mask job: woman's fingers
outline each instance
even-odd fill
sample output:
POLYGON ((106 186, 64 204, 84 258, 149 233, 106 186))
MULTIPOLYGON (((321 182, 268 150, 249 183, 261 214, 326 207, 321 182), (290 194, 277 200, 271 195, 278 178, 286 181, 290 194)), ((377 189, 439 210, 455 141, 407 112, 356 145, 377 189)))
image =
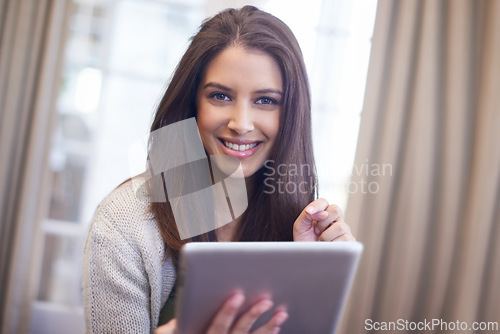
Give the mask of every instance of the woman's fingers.
POLYGON ((314 214, 325 210, 329 205, 328 201, 325 199, 323 198, 319 198, 309 204, 304 210, 306 213, 310 214, 314 214))
POLYGON ((319 241, 355 241, 355 239, 351 233, 350 227, 346 223, 342 221, 338 221, 333 224, 320 234, 319 241))
POLYGON ((176 319, 172 319, 166 324, 159 327, 155 330, 154 334, 176 334, 177 332, 177 324, 176 319))
POLYGON ((265 324, 263 326, 252 332, 252 334, 278 334, 280 331, 281 327, 280 327, 288 318, 288 314, 286 311, 278 310, 280 311, 276 311, 272 318, 265 324))
POLYGON ((352 235, 350 227, 344 221, 344 217, 341 209, 336 205, 329 205, 324 212, 327 212, 327 216, 323 219, 316 222, 315 227, 315 232, 319 237, 319 241, 355 241, 355 239, 352 235))
MULTIPOLYGON (((237 292, 225 302, 214 318, 206 334, 221 334, 225 333, 238 334, 249 333, 256 320, 264 313, 268 311, 273 307, 273 302, 267 298, 256 303, 235 322, 236 316, 244 301, 244 296, 242 292, 237 292)), ((280 326, 285 322, 288 317, 288 313, 284 309, 279 309, 268 322, 261 327, 251 333, 258 334, 277 334, 280 330, 280 326)), ((169 334, 172 332, 162 332, 158 334, 169 334)))
POLYGON ((293 232, 295 241, 355 241, 355 239, 352 235, 350 228, 344 221, 344 217, 342 211, 339 206, 332 204, 331 206, 325 199, 321 198, 310 203, 302 212, 294 224, 293 232))
MULTIPOLYGON (((312 232, 313 222, 319 220, 326 218, 324 211, 328 206, 328 203, 326 199, 320 198, 310 203, 301 213, 294 223, 293 232, 295 236, 300 236, 306 233, 312 232)), ((307 239, 303 241, 308 241, 307 239)))
POLYGON ((316 234, 320 234, 330 226, 331 224, 345 220, 342 211, 339 206, 332 204, 327 207, 323 212, 327 212, 326 213, 322 218, 323 219, 317 221, 316 226, 316 234))
POLYGON ((258 302, 254 305, 238 319, 237 323, 234 326, 231 333, 237 334, 248 333, 255 322, 260 316, 272 308, 273 304, 271 300, 266 299, 258 302))
POLYGON ((243 304, 245 298, 242 292, 237 292, 226 301, 213 319, 209 328, 206 334, 215 334, 228 333, 235 319, 237 313, 240 308, 243 304))

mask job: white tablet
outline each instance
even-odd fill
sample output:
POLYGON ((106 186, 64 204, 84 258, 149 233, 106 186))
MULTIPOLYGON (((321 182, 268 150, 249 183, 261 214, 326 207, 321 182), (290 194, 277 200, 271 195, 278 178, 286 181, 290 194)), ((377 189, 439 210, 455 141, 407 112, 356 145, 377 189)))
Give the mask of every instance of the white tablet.
POLYGON ((176 303, 176 313, 179 334, 193 334, 204 333, 214 316, 228 297, 236 290, 244 291, 246 299, 241 311, 246 310, 264 295, 270 295, 275 305, 271 310, 263 314, 254 325, 253 329, 258 328, 269 320, 278 306, 286 308, 290 317, 281 327, 281 333, 287 334, 294 333, 334 333, 349 291, 363 247, 360 242, 207 242, 205 243, 188 243, 181 250, 176 303))

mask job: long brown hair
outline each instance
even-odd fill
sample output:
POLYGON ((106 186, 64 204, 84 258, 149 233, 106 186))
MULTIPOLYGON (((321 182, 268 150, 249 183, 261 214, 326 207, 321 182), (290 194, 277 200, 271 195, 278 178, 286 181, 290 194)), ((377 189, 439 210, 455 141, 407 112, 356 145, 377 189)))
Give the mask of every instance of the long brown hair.
MULTIPOLYGON (((274 59, 280 68, 282 76, 284 89, 280 116, 280 130, 268 162, 252 177, 254 190, 246 211, 241 218, 235 238, 241 241, 293 241, 292 227, 295 220, 306 205, 316 197, 317 187, 311 135, 311 113, 309 85, 302 54, 296 39, 287 25, 275 17, 252 6, 246 6, 240 9, 228 9, 204 22, 177 67, 170 83, 160 103, 151 128, 152 132, 164 126, 192 117, 196 117, 196 94, 203 72, 211 60, 229 46, 234 45, 266 53, 274 59), (266 170, 269 166, 295 169, 295 173, 274 173, 271 180, 274 186, 280 185, 302 185, 293 192, 289 187, 279 192, 277 188, 266 188, 265 179, 270 177, 266 170), (296 171, 307 167, 307 175, 296 171)), ((216 241, 215 233, 212 232, 186 240, 181 241, 168 200, 164 202, 152 202, 151 208, 167 248, 166 257, 173 256, 174 263, 177 263, 178 252, 182 245, 189 241, 216 241)))

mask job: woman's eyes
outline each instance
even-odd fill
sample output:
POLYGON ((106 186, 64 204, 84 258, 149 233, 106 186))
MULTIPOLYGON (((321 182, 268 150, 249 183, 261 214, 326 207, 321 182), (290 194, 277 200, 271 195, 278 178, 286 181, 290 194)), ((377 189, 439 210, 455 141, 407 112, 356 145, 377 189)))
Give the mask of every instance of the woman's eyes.
MULTIPOLYGON (((265 97, 260 97, 255 100, 255 103, 258 104, 264 105, 279 104, 279 102, 273 98, 263 96, 265 97)), ((217 101, 232 101, 231 97, 224 93, 222 93, 217 92, 209 95, 210 99, 214 99, 217 101)))
POLYGON ((278 103, 275 99, 268 97, 262 97, 258 99, 257 99, 256 103, 261 104, 278 104, 278 103))
POLYGON ((210 97, 215 99, 219 101, 229 101, 230 99, 226 94, 220 93, 212 93, 210 97))

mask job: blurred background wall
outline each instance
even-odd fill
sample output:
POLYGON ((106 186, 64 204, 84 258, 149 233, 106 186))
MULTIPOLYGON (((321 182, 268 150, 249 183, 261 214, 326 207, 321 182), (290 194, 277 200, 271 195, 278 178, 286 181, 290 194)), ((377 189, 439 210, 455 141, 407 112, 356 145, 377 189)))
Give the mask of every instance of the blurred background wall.
POLYGON ((498 256, 500 179, 499 60, 499 0, 422 1, 358 0, 312 0, 305 3, 280 0, 231 1, 225 0, 0 0, 0 326, 2 333, 53 333, 83 332, 80 290, 83 243, 93 213, 100 200, 122 181, 144 169, 146 139, 154 110, 175 66, 203 19, 225 8, 253 4, 276 15, 290 26, 301 44, 310 77, 313 99, 313 135, 320 182, 320 195, 346 209, 346 219, 366 248, 343 320, 340 333, 366 333, 365 320, 392 321, 402 318, 411 321, 440 318, 450 321, 500 321, 498 256))

